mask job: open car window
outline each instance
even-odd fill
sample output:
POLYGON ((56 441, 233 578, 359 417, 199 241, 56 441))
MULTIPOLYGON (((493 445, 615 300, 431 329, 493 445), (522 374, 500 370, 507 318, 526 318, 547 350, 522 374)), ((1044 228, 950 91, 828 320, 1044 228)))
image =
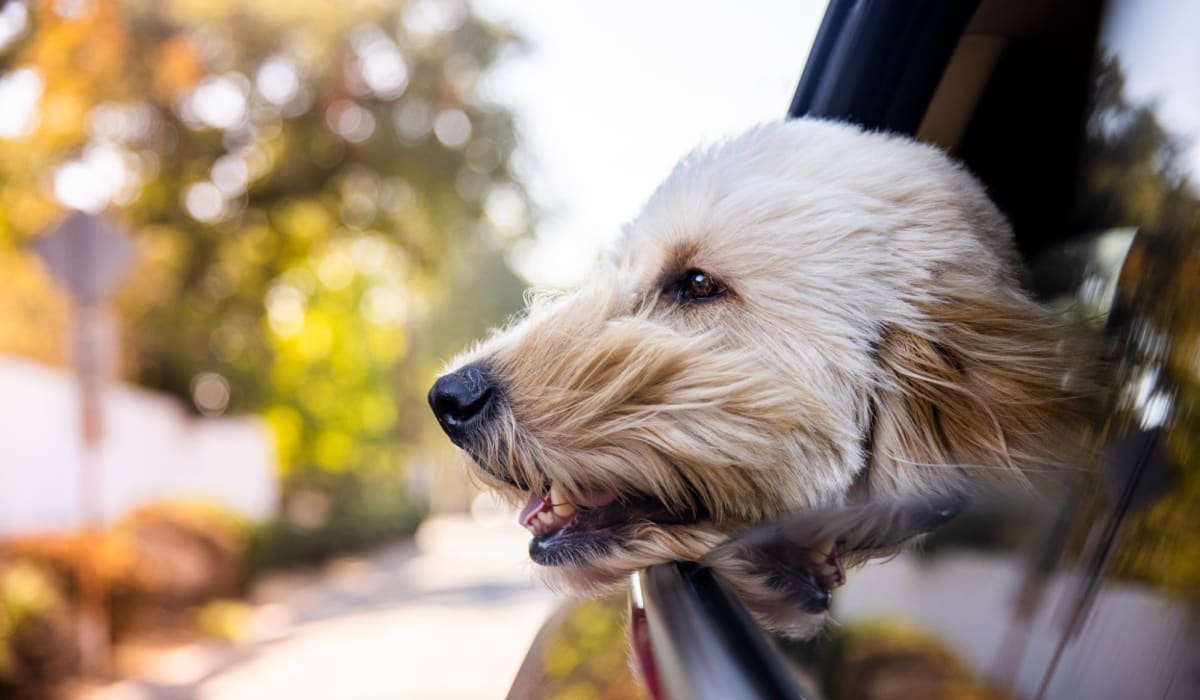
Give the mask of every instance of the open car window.
MULTIPOLYGON (((833 627, 811 642, 777 641, 765 652, 754 642, 730 642, 741 623, 728 620, 720 591, 688 604, 702 586, 688 567, 640 577, 633 607, 635 649, 659 663, 648 675, 662 697, 718 691, 719 683, 703 681, 715 648, 734 646, 725 661, 759 682, 759 697, 943 697, 1194 697, 1200 694, 1196 601, 1200 588, 1200 310, 1200 93, 1191 68, 1200 64, 1200 48, 1184 29, 1200 22, 1196 9, 1181 3, 1116 0, 1112 2, 980 2, 967 13, 940 11, 904 26, 902 3, 882 3, 874 15, 853 2, 832 2, 790 113, 843 118, 910 133, 950 150, 980 176, 1014 225, 1034 293, 1097 342, 1080 363, 1102 364, 1105 413, 1095 426, 1095 464, 1058 466, 1078 473, 1066 495, 1038 502, 979 502, 933 532, 921 548, 867 566, 832 595, 833 627), (746 663, 780 651, 798 671, 780 687, 771 661, 746 663), (879 85, 880 61, 897 61, 891 84, 879 85), (664 585, 671 589, 674 623, 664 618, 664 585), (658 631, 637 621, 658 605, 658 631), (931 26, 955 33, 950 43, 930 36, 931 26)), ((541 668, 532 655, 522 676, 534 679, 541 668)), ((619 619, 620 601, 606 609, 619 619)))

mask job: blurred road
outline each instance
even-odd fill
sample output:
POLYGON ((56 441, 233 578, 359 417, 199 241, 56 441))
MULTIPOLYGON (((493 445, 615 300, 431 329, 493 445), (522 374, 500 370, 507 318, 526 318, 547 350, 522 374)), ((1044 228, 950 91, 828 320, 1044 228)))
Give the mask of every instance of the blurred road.
POLYGON ((413 542, 391 547, 364 558, 338 560, 318 575, 279 575, 267 578, 254 591, 251 641, 237 645, 204 641, 149 655, 134 678, 80 693, 86 700, 231 700, 271 698, 411 698, 423 700, 458 700, 503 697, 531 640, 557 601, 534 577, 526 552, 528 536, 511 518, 491 518, 494 522, 483 524, 466 516, 439 516, 424 523, 413 542))

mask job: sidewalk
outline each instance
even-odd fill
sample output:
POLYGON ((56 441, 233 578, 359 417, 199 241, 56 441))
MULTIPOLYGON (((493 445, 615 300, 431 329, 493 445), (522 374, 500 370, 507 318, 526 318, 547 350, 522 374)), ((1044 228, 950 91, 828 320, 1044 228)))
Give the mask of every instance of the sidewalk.
POLYGON ((483 525, 465 516, 439 516, 424 523, 413 542, 384 549, 366 558, 338 560, 317 575, 280 575, 266 578, 254 591, 254 642, 236 646, 204 641, 159 654, 139 676, 82 694, 82 700, 233 700, 269 698, 411 698, 423 700, 460 700, 503 697, 536 631, 557 601, 533 576, 526 550, 529 535, 511 520, 483 525))

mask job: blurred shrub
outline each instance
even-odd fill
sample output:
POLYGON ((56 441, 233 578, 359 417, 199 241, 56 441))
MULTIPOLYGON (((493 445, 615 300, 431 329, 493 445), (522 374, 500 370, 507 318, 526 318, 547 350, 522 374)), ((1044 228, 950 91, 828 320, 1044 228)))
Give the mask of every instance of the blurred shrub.
POLYGON ((1004 700, 1013 697, 988 687, 973 675, 969 666, 949 644, 911 623, 893 620, 875 620, 831 630, 829 639, 822 644, 817 668, 826 696, 834 700, 906 700, 910 698, 924 698, 928 700, 1004 700))
POLYGON ((26 537, 0 544, 0 567, 33 567, 72 605, 79 595, 79 571, 87 564, 101 581, 108 598, 111 629, 118 635, 139 624, 185 623, 192 608, 207 601, 237 593, 242 579, 243 563, 250 531, 246 523, 223 509, 198 503, 169 503, 140 508, 104 532, 26 537))
POLYGON ((251 626, 253 615, 253 608, 244 602, 226 599, 221 599, 205 604, 196 615, 196 628, 201 634, 229 642, 237 642, 246 638, 251 626))
POLYGON ((326 478, 340 482, 333 488, 296 489, 288 496, 283 516, 271 522, 255 526, 251 531, 245 567, 246 577, 252 578, 271 568, 317 563, 340 553, 359 550, 388 542, 413 533, 425 513, 407 495, 401 484, 383 482, 353 475, 326 478), (328 497, 329 492, 338 493, 337 499, 328 497))
POLYGON ((78 595, 78 577, 81 560, 86 557, 103 582, 105 589, 112 589, 126 576, 132 564, 132 554, 119 538, 109 537, 107 533, 98 535, 77 533, 73 534, 52 534, 25 536, 0 543, 0 566, 28 563, 34 565, 54 582, 54 586, 70 600, 75 600, 78 595))
POLYGON ((249 607, 233 599, 252 578, 272 568, 319 562, 334 555, 383 543, 413 532, 422 515, 397 483, 390 486, 360 479, 351 486, 343 483, 337 487, 345 497, 331 501, 322 491, 299 491, 294 495, 304 506, 269 524, 252 524, 222 508, 198 502, 161 503, 138 509, 104 532, 24 537, 0 543, 0 696, 19 692, 36 698, 44 683, 62 680, 78 666, 76 614, 81 566, 88 565, 101 580, 106 593, 109 630, 118 639, 137 630, 189 629, 234 642, 244 635, 249 618, 249 607))
POLYGON ((212 599, 231 596, 238 592, 242 576, 244 556, 249 538, 249 525, 237 516, 223 509, 203 503, 186 502, 158 504, 140 509, 121 520, 104 536, 110 548, 120 553, 121 570, 107 572, 112 630, 119 635, 134 627, 187 625, 194 608, 212 599))
POLYGON ((0 696, 16 695, 19 690, 28 693, 47 683, 60 679, 74 670, 78 662, 74 613, 52 574, 30 562, 0 562, 0 696))

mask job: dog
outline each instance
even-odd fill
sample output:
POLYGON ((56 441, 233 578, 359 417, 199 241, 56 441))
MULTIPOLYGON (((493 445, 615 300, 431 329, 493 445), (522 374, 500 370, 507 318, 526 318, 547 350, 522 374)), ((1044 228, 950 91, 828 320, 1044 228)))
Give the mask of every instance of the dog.
MULTIPOLYGON (((684 157, 575 292, 534 295, 522 317, 463 354, 430 390, 429 401, 442 429, 473 461, 472 471, 488 486, 520 507, 519 519, 531 532, 530 556, 557 583, 586 594, 604 593, 638 569, 669 560, 706 561, 734 532, 787 515, 873 502, 959 498, 991 487, 1037 489, 1039 475, 1078 461, 1087 419, 1079 360, 1056 318, 1024 292, 1011 228, 978 181, 942 151, 911 139, 824 120, 796 120, 767 124, 684 157)), ((843 571, 836 539, 811 543, 810 567, 818 588, 839 585, 843 571)), ((717 556, 750 593, 780 589, 769 571, 745 558, 733 565, 717 556)), ((796 618, 764 604, 760 617, 796 627, 796 618)), ((896 541, 919 534, 897 531, 896 541)))

